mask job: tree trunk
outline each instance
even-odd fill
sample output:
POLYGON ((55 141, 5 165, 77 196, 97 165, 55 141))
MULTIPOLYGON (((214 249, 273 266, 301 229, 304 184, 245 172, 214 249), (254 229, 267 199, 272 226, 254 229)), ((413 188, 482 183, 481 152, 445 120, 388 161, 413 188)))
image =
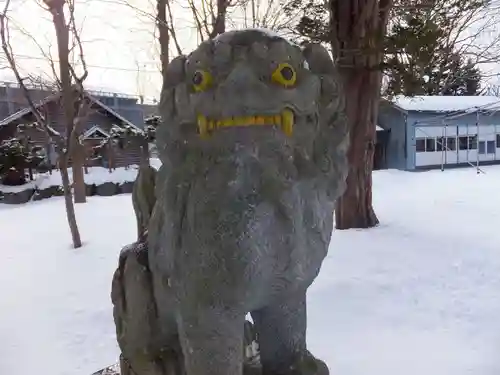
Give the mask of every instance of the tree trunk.
POLYGON ((114 158, 113 151, 114 153, 113 147, 109 144, 108 143, 107 150, 108 168, 110 174, 113 170, 114 164, 114 158))
POLYGON ((76 140, 71 147, 72 151, 72 170, 73 178, 74 200, 75 203, 86 203, 86 193, 84 177, 84 172, 83 168, 84 160, 83 147, 76 140))
POLYGON ((393 4, 391 0, 329 0, 331 42, 333 54, 337 60, 346 95, 346 112, 349 123, 350 145, 348 156, 350 165, 346 191, 337 202, 335 213, 337 229, 369 228, 379 223, 372 205, 372 174, 376 137, 376 127, 381 85, 381 64, 383 60, 383 45, 389 13, 393 4))
POLYGON ((160 51, 161 71, 164 76, 169 62, 169 47, 170 37, 166 13, 167 0, 157 0, 157 17, 158 37, 158 41, 160 45, 160 51))
POLYGON ((67 162, 67 156, 61 155, 59 161, 60 171, 63 187, 65 203, 67 219, 70 229, 74 248, 78 248, 82 246, 80 235, 76 219, 75 209, 73 203, 69 177, 68 173, 67 162))
POLYGON ((348 74, 344 82, 346 97, 346 109, 350 132, 350 148, 348 153, 349 167, 349 173, 347 179, 347 187, 345 193, 337 202, 335 213, 336 229, 363 228, 375 227, 379 222, 372 205, 372 169, 375 146, 376 124, 379 96, 377 92, 379 85, 379 72, 366 69, 343 74, 348 74))
POLYGON ((84 168, 84 173, 87 174, 89 173, 89 164, 88 166, 89 162, 88 157, 89 156, 85 155, 84 163, 83 170, 84 168))
POLYGON ((76 95, 71 83, 71 78, 69 58, 69 27, 66 23, 64 8, 65 1, 57 1, 46 2, 52 15, 57 40, 58 54, 59 60, 60 80, 62 95, 62 100, 66 125, 66 141, 69 152, 66 156, 65 163, 70 155, 72 163, 74 198, 75 203, 86 203, 86 195, 83 170, 84 157, 82 147, 78 140, 78 135, 74 130, 75 114, 75 103, 76 95))
POLYGON ((231 2, 227 0, 217 0, 217 7, 216 14, 213 14, 214 18, 212 20, 212 29, 208 38, 212 39, 221 34, 225 32, 226 28, 226 23, 227 9, 231 2))

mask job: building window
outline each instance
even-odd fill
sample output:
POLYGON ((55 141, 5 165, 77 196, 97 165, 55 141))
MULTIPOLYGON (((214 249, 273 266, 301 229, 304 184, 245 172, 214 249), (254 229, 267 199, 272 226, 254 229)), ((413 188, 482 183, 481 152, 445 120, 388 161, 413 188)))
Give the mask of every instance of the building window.
POLYGON ((486 150, 487 154, 495 154, 495 141, 487 141, 486 146, 486 150))
POLYGON ((485 141, 479 141, 478 146, 478 153, 482 155, 486 153, 485 141))
POLYGON ((477 149, 477 136, 469 136, 468 139, 468 148, 469 150, 473 150, 477 149))
POLYGON ((455 151, 456 149, 456 137, 447 137, 446 140, 446 146, 448 151, 455 151))
POLYGON ((500 134, 497 134, 496 137, 496 147, 499 148, 500 148, 500 134))
MULTIPOLYGON (((416 152, 425 152, 425 146, 426 142, 425 138, 417 138, 416 141, 416 152)), ((499 139, 500 141, 500 136, 499 139)))
POLYGON ((458 136, 459 150, 467 150, 468 148, 468 137, 466 136, 460 136, 459 138, 458 136))
POLYGON ((437 137, 436 142, 436 151, 441 152, 443 151, 444 147, 444 137, 437 137))
POLYGON ((426 141, 426 151, 429 152, 434 152, 436 150, 435 143, 435 138, 427 138, 426 141))
MULTIPOLYGON (((452 151, 456 151, 457 147, 457 139, 454 135, 454 137, 441 137, 433 138, 435 137, 419 138, 415 138, 416 144, 416 152, 435 152, 452 151)), ((465 150, 469 149, 469 145, 475 149, 477 148, 476 141, 477 143, 476 136, 463 136, 465 137, 459 137, 460 148, 465 150)), ((500 140, 500 133, 499 135, 499 142, 500 140)))

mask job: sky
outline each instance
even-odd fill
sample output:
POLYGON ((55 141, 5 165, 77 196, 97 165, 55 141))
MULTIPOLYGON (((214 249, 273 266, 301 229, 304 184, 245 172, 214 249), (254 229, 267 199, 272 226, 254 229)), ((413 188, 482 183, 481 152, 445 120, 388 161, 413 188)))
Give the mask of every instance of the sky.
MULTIPOLYGON (((159 55, 155 35, 155 0, 76 0, 77 25, 81 30, 85 59, 88 66, 89 75, 86 82, 87 88, 145 96, 147 102, 158 98, 161 87, 161 76, 159 72, 159 55)), ((22 73, 40 76, 53 81, 53 76, 46 56, 50 54, 57 56, 55 38, 50 14, 40 6, 40 0, 11 0, 9 16, 10 20, 11 42, 18 65, 22 73)), ((173 4, 175 26, 179 41, 185 52, 191 51, 200 42, 193 26, 192 17, 189 10, 178 4, 186 4, 187 0, 179 0, 173 4)), ((227 26, 230 28, 256 25, 244 25, 243 20, 250 18, 241 13, 232 15, 232 22, 227 26)), ((272 3, 274 8, 278 8, 278 0, 256 0, 261 6, 259 19, 266 12, 267 4, 272 3)), ((14 77, 9 69, 2 68, 0 72, 0 80, 14 81, 14 77)), ((499 72, 498 64, 489 64, 484 67, 488 74, 499 72)), ((490 35, 484 35, 488 39, 498 37, 498 30, 490 30, 490 35)), ((5 60, 0 51, 0 68, 5 67, 5 60)), ((6 0, 0 0, 0 6, 3 10, 6 0)), ((202 0, 192 0, 197 4, 202 0)))
MULTIPOLYGON (((89 75, 86 81, 87 88, 138 95, 143 95, 148 102, 154 98, 158 99, 162 81, 159 71, 159 52, 155 36, 155 0, 76 0, 76 10, 77 24, 81 29, 81 35, 86 63, 88 67, 89 75)), ((46 56, 57 56, 55 36, 50 14, 40 6, 40 0, 11 0, 9 16, 11 33, 11 42, 20 70, 25 73, 43 77, 53 81, 49 63, 46 56)), ((180 44, 186 54, 194 49, 200 41, 193 25, 191 13, 186 7, 187 0, 181 0, 173 4, 175 26, 180 44)), ((246 18, 242 12, 232 15, 232 20, 240 25, 229 24, 228 29, 245 25, 240 21, 246 18)), ((12 71, 0 68, 0 80, 15 81, 12 71)), ((279 0, 257 0, 261 5, 259 12, 263 16, 269 3, 277 5, 279 0)), ((0 51, 0 64, 5 65, 5 60, 0 51)), ((0 0, 2 11, 6 0, 0 0)), ((202 0, 193 0, 195 4, 202 0)))
MULTIPOLYGON (((146 14, 154 14, 154 8, 151 1, 129 0, 129 4, 136 6, 139 10, 127 6, 123 0, 77 0, 76 10, 78 27, 81 27, 81 35, 85 58, 89 73, 86 83, 89 88, 140 95, 150 99, 158 96, 161 86, 161 76, 159 71, 157 47, 154 35, 154 18, 146 14)), ((46 55, 57 56, 54 32, 50 14, 34 0, 11 0, 11 44, 21 72, 42 76, 49 80, 53 77, 46 55)), ((189 15, 184 9, 177 7, 174 14, 180 29, 179 38, 186 51, 192 50, 197 44, 196 35, 186 21, 189 15)), ((1 69, 0 80, 14 81, 14 77, 9 69, 1 69)), ((6 0, 0 0, 2 10, 6 0)), ((5 59, 0 58, 1 63, 5 59)))

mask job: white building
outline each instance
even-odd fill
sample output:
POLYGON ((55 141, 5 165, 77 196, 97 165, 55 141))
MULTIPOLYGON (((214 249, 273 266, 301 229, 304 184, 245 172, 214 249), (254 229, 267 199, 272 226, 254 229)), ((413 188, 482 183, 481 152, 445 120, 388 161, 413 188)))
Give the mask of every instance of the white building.
POLYGON ((500 162, 500 98, 488 96, 418 96, 413 98, 403 97, 397 97, 390 101, 384 100, 381 105, 379 113, 379 124, 385 131, 389 132, 387 148, 387 168, 394 168, 410 170, 463 165, 482 165, 490 163, 500 162))

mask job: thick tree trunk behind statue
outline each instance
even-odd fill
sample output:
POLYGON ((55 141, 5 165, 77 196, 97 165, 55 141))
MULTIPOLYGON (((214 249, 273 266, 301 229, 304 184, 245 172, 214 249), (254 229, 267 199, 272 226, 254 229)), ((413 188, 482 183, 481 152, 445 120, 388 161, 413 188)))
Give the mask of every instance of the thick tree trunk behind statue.
POLYGON ((336 229, 363 228, 369 228, 378 224, 378 220, 372 205, 372 171, 376 134, 376 124, 379 98, 378 89, 380 85, 380 74, 376 71, 365 69, 344 69, 343 74, 345 78, 344 85, 346 96, 346 109, 350 132, 350 148, 348 153, 349 165, 349 171, 346 190, 342 197, 338 200, 335 212, 336 229))
POLYGON ((372 174, 376 137, 376 126, 381 84, 381 64, 383 60, 383 42, 389 15, 394 0, 328 0, 332 50, 337 59, 346 95, 346 106, 350 135, 350 148, 348 156, 350 166, 345 194, 337 201, 335 213, 337 229, 368 228, 377 225, 378 221, 372 205, 372 174))

